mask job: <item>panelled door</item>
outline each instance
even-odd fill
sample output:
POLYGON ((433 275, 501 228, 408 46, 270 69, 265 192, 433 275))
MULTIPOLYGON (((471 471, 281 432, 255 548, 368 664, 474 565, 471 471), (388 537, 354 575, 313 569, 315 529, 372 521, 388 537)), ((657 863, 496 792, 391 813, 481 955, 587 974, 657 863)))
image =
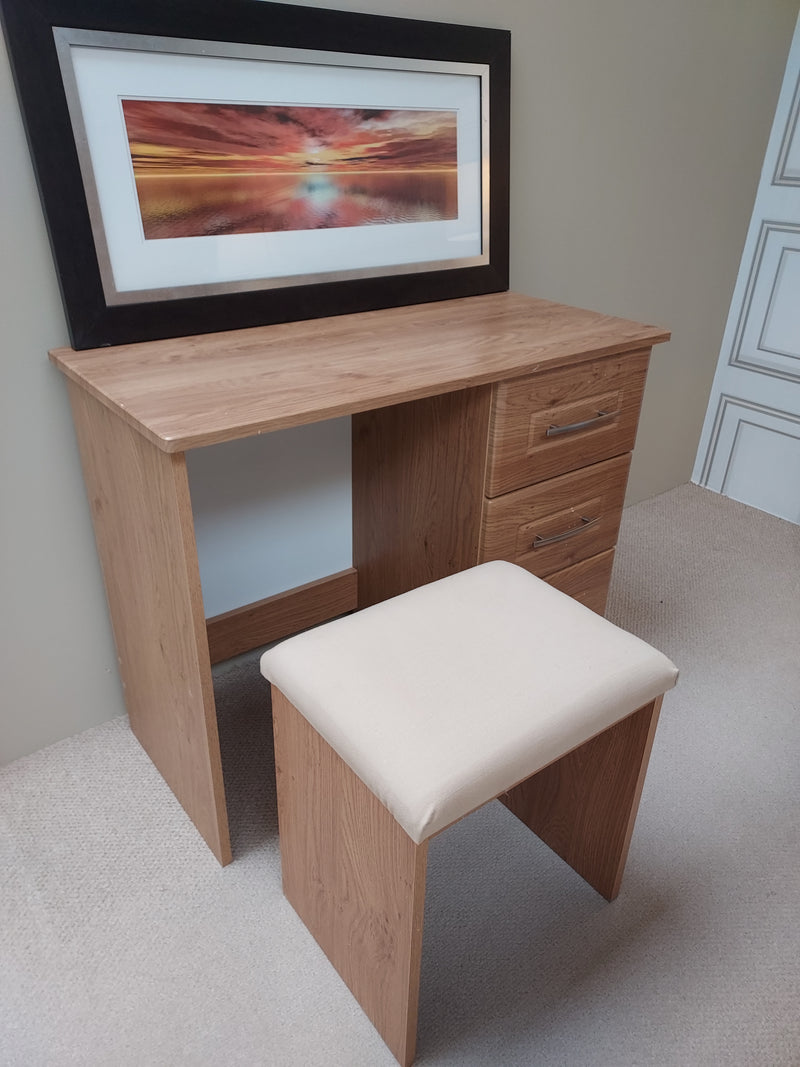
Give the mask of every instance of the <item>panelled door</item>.
POLYGON ((729 315, 692 480, 717 492, 800 524, 800 23, 798 19, 729 315))

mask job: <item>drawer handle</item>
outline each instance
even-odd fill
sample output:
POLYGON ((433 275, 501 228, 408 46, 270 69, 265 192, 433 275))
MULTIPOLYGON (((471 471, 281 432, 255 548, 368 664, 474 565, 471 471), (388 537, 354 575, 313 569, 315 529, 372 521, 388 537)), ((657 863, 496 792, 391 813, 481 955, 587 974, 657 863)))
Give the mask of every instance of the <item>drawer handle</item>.
POLYGON ((535 536, 532 543, 531 548, 535 550, 542 547, 568 539, 582 532, 600 521, 600 515, 593 518, 580 517, 581 525, 548 537, 535 536))
POLYGON ((546 431, 546 436, 551 437, 580 431, 617 417, 621 414, 621 409, 611 412, 599 411, 595 417, 579 422, 562 426, 551 424, 546 431))

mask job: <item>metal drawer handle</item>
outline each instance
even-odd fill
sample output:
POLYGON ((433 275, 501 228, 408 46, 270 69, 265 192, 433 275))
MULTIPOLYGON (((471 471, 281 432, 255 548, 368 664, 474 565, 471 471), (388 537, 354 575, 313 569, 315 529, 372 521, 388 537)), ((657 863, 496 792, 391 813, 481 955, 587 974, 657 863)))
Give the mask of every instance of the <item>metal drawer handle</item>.
POLYGON ((547 537, 535 536, 532 543, 531 548, 536 549, 558 542, 568 539, 582 532, 600 521, 600 515, 593 518, 580 517, 581 525, 555 535, 547 537))
POLYGON ((593 426, 605 421, 615 418, 621 414, 621 409, 611 412, 599 411, 595 417, 579 422, 563 426, 551 424, 546 431, 546 436, 551 437, 579 431, 593 426))

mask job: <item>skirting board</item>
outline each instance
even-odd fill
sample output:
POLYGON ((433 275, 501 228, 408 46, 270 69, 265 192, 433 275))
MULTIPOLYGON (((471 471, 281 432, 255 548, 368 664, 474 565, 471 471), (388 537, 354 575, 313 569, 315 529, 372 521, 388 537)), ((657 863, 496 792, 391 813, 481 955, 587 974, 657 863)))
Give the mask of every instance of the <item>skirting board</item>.
POLYGON ((215 664, 224 660, 353 610, 357 608, 357 571, 353 567, 208 619, 206 623, 211 663, 215 664))

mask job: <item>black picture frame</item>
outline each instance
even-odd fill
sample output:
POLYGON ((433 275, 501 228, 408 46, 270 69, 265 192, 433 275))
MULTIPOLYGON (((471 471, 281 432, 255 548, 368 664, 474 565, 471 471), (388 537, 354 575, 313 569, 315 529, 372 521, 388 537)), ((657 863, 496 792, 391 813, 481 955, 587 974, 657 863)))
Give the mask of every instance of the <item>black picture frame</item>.
POLYGON ((42 201, 73 347, 83 349, 297 320, 502 291, 508 288, 510 100, 510 33, 501 29, 458 25, 247 0, 134 0, 121 5, 103 0, 0 0, 5 36, 42 201), (401 266, 383 275, 284 284, 276 288, 251 288, 208 295, 180 295, 116 304, 108 302, 66 88, 54 36, 56 27, 116 34, 375 57, 430 63, 478 65, 487 71, 484 133, 483 204, 485 242, 480 264, 408 271, 401 266))

